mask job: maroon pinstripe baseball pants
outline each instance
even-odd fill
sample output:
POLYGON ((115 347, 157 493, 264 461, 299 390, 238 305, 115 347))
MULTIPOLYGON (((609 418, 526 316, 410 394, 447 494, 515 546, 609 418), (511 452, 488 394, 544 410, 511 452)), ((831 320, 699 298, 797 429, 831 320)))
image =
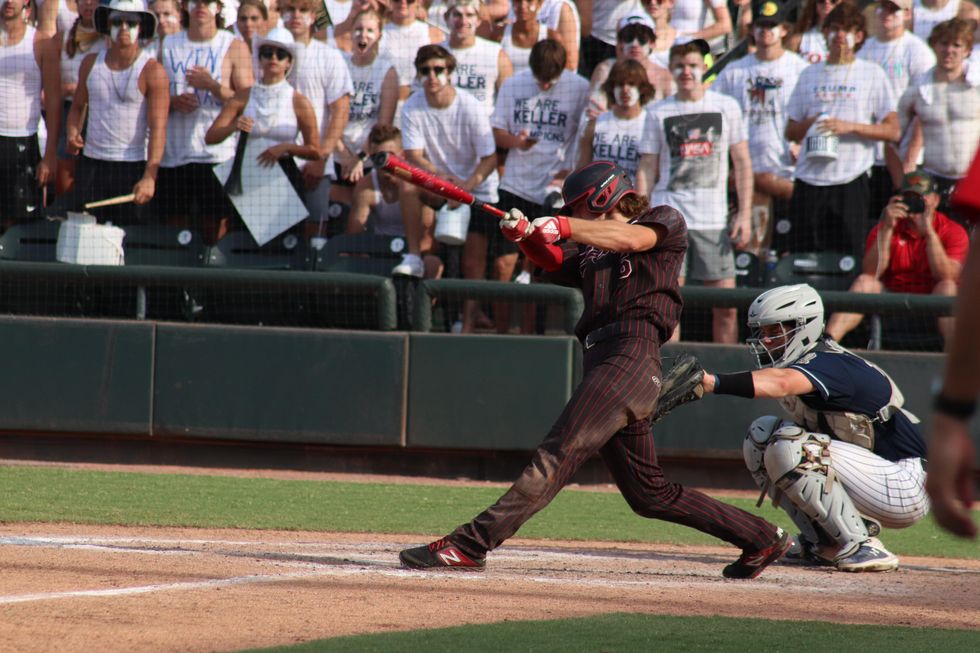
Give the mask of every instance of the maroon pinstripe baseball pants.
POLYGON ((630 507, 639 515, 686 525, 748 550, 764 548, 774 537, 777 528, 766 520, 665 479, 658 461, 649 422, 660 389, 661 363, 658 343, 648 339, 621 336, 602 341, 584 352, 585 377, 529 464, 515 483, 498 501, 470 522, 457 528, 449 537, 465 552, 478 556, 495 548, 515 534, 524 523, 548 504, 588 458, 599 452, 630 507))

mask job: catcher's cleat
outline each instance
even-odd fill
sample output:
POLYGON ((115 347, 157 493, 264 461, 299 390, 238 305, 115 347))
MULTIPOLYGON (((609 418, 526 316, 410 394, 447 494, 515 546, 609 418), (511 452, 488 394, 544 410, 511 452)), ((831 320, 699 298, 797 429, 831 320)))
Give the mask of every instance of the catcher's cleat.
POLYGON ((835 566, 833 559, 833 552, 829 551, 827 545, 814 544, 805 538, 802 534, 798 534, 795 538, 791 538, 790 546, 783 557, 783 561, 809 566, 835 566))
POLYGON ((485 557, 471 557, 463 552, 447 537, 423 546, 402 550, 398 556, 403 566, 413 569, 457 569, 467 571, 483 571, 485 564, 485 557))
POLYGON ((862 543, 856 552, 842 559, 837 562, 837 570, 851 572, 882 572, 897 569, 899 565, 899 558, 887 550, 877 538, 872 537, 862 543))
POLYGON ((723 576, 732 579, 752 579, 758 576, 768 566, 783 556, 791 545, 791 536, 780 528, 778 528, 773 542, 767 546, 757 551, 743 551, 742 555, 733 563, 726 566, 723 571, 723 576))

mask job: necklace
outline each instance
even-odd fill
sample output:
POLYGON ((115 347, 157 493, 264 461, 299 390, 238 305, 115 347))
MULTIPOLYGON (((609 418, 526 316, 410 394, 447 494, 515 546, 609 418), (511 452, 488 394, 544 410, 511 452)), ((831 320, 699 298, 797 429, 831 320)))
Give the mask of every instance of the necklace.
POLYGON ((117 98, 120 103, 125 103, 127 100, 126 93, 127 93, 136 67, 135 65, 136 61, 139 57, 139 53, 128 66, 117 71, 113 70, 109 65, 109 56, 107 52, 105 61, 109 74, 110 83, 117 98), (117 84, 116 79, 117 76, 122 77, 125 71, 125 79, 122 85, 122 92, 117 84))

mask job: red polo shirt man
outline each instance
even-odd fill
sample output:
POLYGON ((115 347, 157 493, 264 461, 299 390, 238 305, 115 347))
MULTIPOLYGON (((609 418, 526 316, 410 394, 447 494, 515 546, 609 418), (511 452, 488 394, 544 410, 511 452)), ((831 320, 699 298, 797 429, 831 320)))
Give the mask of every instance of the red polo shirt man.
MULTIPOLYGON (((850 287, 851 292, 875 293, 888 292, 955 296, 958 290, 959 276, 969 248, 969 238, 964 228, 936 210, 939 200, 935 178, 920 170, 905 175, 901 191, 891 199, 882 212, 880 222, 873 227, 867 238, 861 274, 850 287)), ((838 341, 859 324, 864 315, 854 313, 835 313, 827 324, 827 332, 838 341)), ((952 333, 953 317, 945 317, 938 320, 940 333, 947 339, 952 333)))

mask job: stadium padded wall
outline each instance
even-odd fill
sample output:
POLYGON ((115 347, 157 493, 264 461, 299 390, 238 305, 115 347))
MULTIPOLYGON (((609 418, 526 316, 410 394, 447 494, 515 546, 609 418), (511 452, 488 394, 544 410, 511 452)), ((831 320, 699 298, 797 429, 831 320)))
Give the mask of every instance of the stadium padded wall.
POLYGON ((572 337, 413 334, 410 339, 407 446, 414 447, 495 450, 532 449, 544 436, 570 396, 576 381, 578 345, 572 337))
POLYGON ((403 444, 403 415, 405 411, 405 366, 407 342, 406 335, 367 332, 162 324, 157 327, 155 359, 153 434, 247 440, 395 446, 403 444))
POLYGON ((74 432, 117 434, 147 434, 151 428, 152 410, 153 351, 154 327, 148 323, 44 319, 0 318, 0 350, 3 354, 0 375, 0 429, 9 431, 74 432))
MULTIPOLYGON (((493 336, 198 325, 125 321, 0 317, 0 345, 4 354, 0 374, 0 432, 70 433, 309 443, 366 447, 475 450, 530 450, 543 438, 581 376, 581 350, 574 338, 565 336, 493 336)), ((731 397, 713 397, 667 416, 655 431, 658 449, 665 454, 739 457, 745 428, 759 414, 781 414, 775 401, 747 401, 731 397)), ((930 382, 943 368, 939 354, 871 352, 866 356, 889 371, 905 394, 907 407, 929 423, 930 382)), ((665 368, 679 351, 693 351, 711 371, 729 372, 753 367, 745 347, 685 343, 665 348, 665 368)), ((971 431, 980 452, 980 418, 971 431)))

